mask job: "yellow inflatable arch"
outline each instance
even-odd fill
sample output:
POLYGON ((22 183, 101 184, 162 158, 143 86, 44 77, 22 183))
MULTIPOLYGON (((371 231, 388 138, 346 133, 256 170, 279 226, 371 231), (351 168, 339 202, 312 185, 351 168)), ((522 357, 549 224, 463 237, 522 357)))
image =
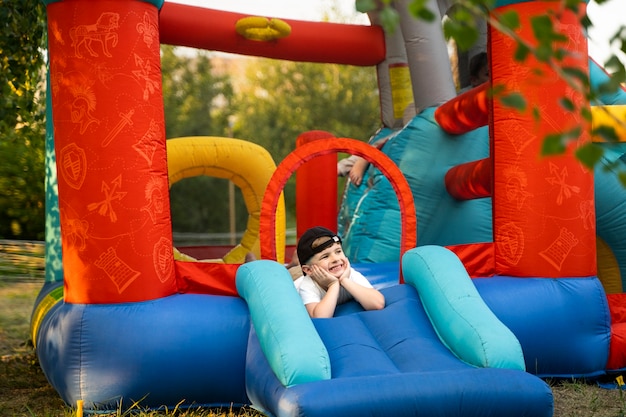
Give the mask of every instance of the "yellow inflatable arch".
MULTIPOLYGON (((259 225, 261 205, 266 188, 276 168, 274 161, 268 151, 260 146, 248 141, 230 138, 204 137, 185 137, 167 140, 168 175, 170 187, 181 179, 204 175, 227 179, 240 188, 249 214, 246 230, 239 244, 227 253, 222 259, 202 260, 204 262, 244 263, 246 253, 251 252, 260 259, 259 225)), ((285 242, 285 218, 284 197, 281 193, 280 202, 276 211, 276 248, 279 262, 284 262, 285 242)), ((176 256, 183 260, 196 260, 179 252, 175 250, 176 256)))

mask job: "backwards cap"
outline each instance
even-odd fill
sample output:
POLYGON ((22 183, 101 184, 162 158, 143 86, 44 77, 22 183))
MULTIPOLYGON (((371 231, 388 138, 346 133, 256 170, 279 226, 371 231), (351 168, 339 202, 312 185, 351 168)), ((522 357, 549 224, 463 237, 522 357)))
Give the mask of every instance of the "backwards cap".
POLYGON ((324 250, 333 244, 342 242, 340 237, 330 230, 324 227, 318 226, 309 229, 301 236, 297 245, 297 253, 300 264, 304 264, 316 254, 324 250), (314 248, 312 246, 315 240, 322 237, 328 237, 329 240, 314 248))

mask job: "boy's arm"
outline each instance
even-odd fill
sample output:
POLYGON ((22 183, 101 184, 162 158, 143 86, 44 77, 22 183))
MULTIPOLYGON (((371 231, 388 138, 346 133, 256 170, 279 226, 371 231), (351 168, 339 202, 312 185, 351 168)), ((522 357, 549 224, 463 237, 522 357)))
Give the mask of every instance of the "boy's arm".
POLYGON ((312 318, 329 318, 333 317, 337 304, 340 286, 338 281, 337 281, 328 287, 326 293, 320 302, 312 302, 305 305, 307 311, 312 318))
POLYGON ((366 310, 379 310, 385 308, 385 300, 383 294, 374 288, 370 287, 366 287, 346 277, 342 277, 339 282, 354 298, 366 310))

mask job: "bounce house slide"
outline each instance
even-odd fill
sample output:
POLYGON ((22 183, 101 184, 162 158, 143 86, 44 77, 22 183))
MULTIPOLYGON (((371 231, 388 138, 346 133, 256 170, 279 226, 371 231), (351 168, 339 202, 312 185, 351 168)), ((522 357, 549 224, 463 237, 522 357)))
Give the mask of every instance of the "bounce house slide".
MULTIPOLYGON (((473 278, 490 277, 490 281, 500 281, 504 284, 494 291, 494 299, 509 298, 508 306, 491 305, 498 317, 510 326, 521 340, 526 355, 532 350, 540 360, 528 368, 531 372, 546 376, 573 374, 594 374, 593 368, 617 371, 626 367, 626 317, 625 313, 626 243, 623 238, 626 228, 626 193, 615 172, 623 170, 625 162, 624 130, 615 124, 618 135, 623 138, 617 143, 600 143, 604 150, 604 160, 593 173, 593 199, 575 203, 571 218, 577 223, 564 224, 553 240, 545 242, 542 247, 555 249, 559 243, 563 251, 548 254, 548 250, 538 248, 535 253, 543 252, 536 264, 546 264, 549 274, 527 273, 523 282, 505 276, 495 277, 493 251, 512 255, 505 262, 515 263, 517 254, 529 250, 529 242, 515 242, 517 218, 530 212, 559 213, 572 197, 579 195, 584 187, 576 185, 571 177, 573 169, 558 171, 554 165, 549 174, 536 183, 542 186, 535 190, 529 188, 529 173, 522 174, 515 166, 505 166, 494 173, 503 177, 502 201, 509 206, 505 209, 520 212, 509 224, 504 224, 503 241, 491 245, 495 235, 493 213, 497 208, 492 197, 461 200, 451 196, 446 187, 452 167, 488 159, 490 154, 488 126, 479 127, 462 134, 450 134, 441 129, 436 117, 437 109, 425 109, 399 131, 381 131, 380 136, 390 136, 382 149, 403 171, 411 186, 419 222, 418 245, 439 245, 463 249, 481 241, 479 249, 463 259, 479 271, 473 278), (582 346, 579 352, 589 363, 581 368, 570 354, 572 345, 562 344, 554 334, 566 335, 565 329, 572 334, 565 337, 575 342, 577 329, 569 324, 564 312, 573 312, 592 303, 598 304, 588 313, 607 322, 598 324, 605 331, 610 328, 610 335, 590 337, 589 342, 596 340, 600 345, 589 345, 596 356, 592 361, 582 346), (597 273, 585 275, 578 268, 565 275, 561 270, 575 260, 568 251, 585 245, 593 249, 589 265, 597 258, 597 273), (532 337, 524 337, 539 330, 520 321, 512 325, 506 320, 512 310, 544 311, 544 315, 535 319, 545 331, 543 347, 532 337), (555 209, 540 207, 529 209, 538 196, 553 196, 557 204, 555 209), (578 226, 582 232, 580 237, 560 233, 578 226), (602 352, 607 346, 606 336, 610 339, 610 354, 607 360, 602 352), (561 281, 533 279, 560 276, 561 281), (570 368, 563 366, 565 357, 569 357, 570 368), (603 166, 613 166, 615 171, 607 170, 603 166), (575 294, 576 300, 564 301, 575 294), (566 192, 573 183, 573 193, 566 192), (570 288, 570 293, 560 293, 566 288, 570 288), (542 190, 545 183, 551 191, 542 190), (562 302, 558 308, 554 300, 562 302)), ((369 168, 362 187, 347 186, 339 218, 339 232, 345 239, 344 249, 354 263, 387 262, 397 258, 400 229, 398 206, 388 182, 375 168, 369 168)), ((623 115, 626 98, 626 90, 620 89, 614 93, 601 96, 602 101, 616 115, 623 115)), ((594 62, 589 60, 591 82, 597 86, 607 81, 606 73, 594 62)), ((525 232, 526 236, 540 236, 544 226, 555 220, 554 216, 536 218, 537 231, 525 232)), ((594 122, 603 113, 594 111, 594 122)), ((480 289, 484 280, 475 282, 480 289)))
MULTIPOLYGON (((290 21, 291 34, 263 43, 248 36, 246 15, 154 1, 47 1, 49 40, 48 126, 46 140, 46 281, 33 311, 32 337, 43 373, 70 407, 82 402, 86 411, 114 411, 131 407, 254 406, 273 416, 360 416, 364 415, 531 416, 553 415, 552 395, 542 377, 594 377, 626 367, 617 335, 624 276, 626 196, 612 173, 594 176, 577 161, 571 146, 560 158, 537 158, 544 136, 585 125, 581 114, 569 114, 556 98, 567 97, 574 103, 586 103, 583 92, 574 90, 552 69, 533 59, 524 64, 513 59, 515 45, 491 26, 486 29, 491 85, 513 85, 542 111, 538 121, 530 112, 518 113, 487 96, 488 84, 456 96, 445 39, 436 18, 429 26, 409 18, 407 1, 394 2, 402 12, 399 48, 393 47, 381 27, 290 21), (158 41, 175 45, 296 61, 378 66, 384 136, 391 135, 380 150, 391 163, 369 169, 364 185, 349 188, 337 225, 348 257, 386 295, 386 309, 364 312, 348 302, 332 319, 310 320, 279 255, 240 265, 246 253, 257 244, 266 223, 250 221, 244 241, 219 262, 190 262, 175 258, 168 196, 171 176, 190 167, 175 168, 165 136, 158 41), (91 46, 86 38, 72 39, 91 27, 107 27, 107 42, 91 46), (618 295, 608 300, 600 278, 609 269, 618 295), (384 171, 409 183, 398 194, 384 171), (399 240, 405 228, 419 222, 418 236, 399 240), (407 125, 402 117, 412 98, 416 111, 407 125), (595 251, 606 243, 607 263, 595 251), (408 215, 406 200, 416 207, 408 215)), ((532 17, 552 15, 567 34, 568 66, 603 76, 597 67, 587 64, 586 39, 578 14, 550 1, 496 1, 495 13, 518 12, 521 40, 532 41, 532 17)), ((234 160, 219 150, 183 160, 204 176, 216 160, 234 160)), ((296 165, 290 156, 280 163, 269 182, 275 209, 281 197, 274 176, 296 165)), ((624 163, 623 143, 607 144, 609 162, 624 163)), ((258 166, 238 183, 235 171, 227 177, 237 185, 274 170, 258 166)), ((267 185, 257 184, 246 203, 250 212, 259 212, 254 201, 267 185)), ((264 237, 280 248, 283 232, 278 228, 264 237)), ((625 90, 601 99, 610 104, 624 103, 625 90)), ((588 129, 582 129, 579 144, 591 139, 588 129)), ((442 0, 434 10, 448 10, 449 2, 442 0)), ((622 121, 624 107, 614 106, 622 121)), ((232 149, 244 146, 229 140, 232 149)))
POLYGON ((426 246, 408 251, 403 258, 402 269, 406 284, 389 284, 390 276, 381 289, 386 299, 386 308, 379 311, 362 311, 355 302, 342 305, 333 319, 310 319, 284 267, 272 261, 258 261, 242 265, 237 272, 237 289, 249 306, 252 323, 246 361, 246 390, 253 406, 273 416, 334 416, 388 415, 403 416, 425 415, 502 416, 551 416, 553 411, 552 391, 544 381, 526 371, 521 345, 513 334, 485 304, 458 258, 452 252, 440 247, 426 246))

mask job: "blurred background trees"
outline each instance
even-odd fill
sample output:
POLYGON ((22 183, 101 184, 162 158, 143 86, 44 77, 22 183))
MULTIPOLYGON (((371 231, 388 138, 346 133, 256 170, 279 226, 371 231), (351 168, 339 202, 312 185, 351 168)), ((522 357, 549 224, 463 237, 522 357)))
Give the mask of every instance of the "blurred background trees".
MULTIPOLYGON (((309 130, 324 130, 336 136, 367 140, 380 125, 376 68, 304 63, 227 55, 213 52, 194 51, 162 45, 163 95, 167 138, 190 136, 210 136, 233 137, 254 142, 268 150, 277 164, 293 149, 298 135, 309 130)), ((45 5, 39 0, 0 0, 0 67, 0 239, 43 239, 45 227, 45 66, 46 38, 45 5)), ((227 180, 204 177, 182 180, 171 188, 171 207, 174 231, 190 233, 229 233, 229 214, 234 211, 237 233, 244 232, 247 221, 247 213, 239 189, 234 190, 234 210, 229 205, 232 189, 227 180)), ((295 178, 291 177, 285 189, 288 227, 295 225, 295 178)), ((620 65, 615 77, 618 83, 624 81, 624 66, 620 65)), ((624 51, 626 32, 614 35, 624 51)), ((470 4, 490 4, 490 0, 470 0, 470 4)), ((357 5, 364 3, 369 4, 367 0, 358 0, 357 5)))
MULTIPOLYGON (((324 130, 336 136, 367 140, 380 126, 377 82, 375 68, 368 68, 322 64, 300 63, 205 52, 190 53, 184 49, 163 45, 162 53, 163 90, 167 138, 191 136, 209 136, 232 137, 253 142, 268 150, 277 164, 294 149, 297 136, 309 130, 324 130)), ((229 186, 229 180, 207 177, 197 177, 180 180, 170 190, 172 219, 176 244, 191 244, 195 242, 178 237, 183 233, 215 234, 229 237, 222 244, 234 243, 230 228, 230 216, 234 214, 237 234, 243 233, 246 227, 248 215, 240 190, 229 186), (234 190, 234 207, 230 207, 231 194, 234 190)), ((288 225, 295 225, 295 175, 288 181, 285 191, 288 225)), ((194 243, 207 243, 201 240, 194 243)))
MULTIPOLYGON (((294 148, 297 136, 308 130, 325 130, 337 136, 366 140, 379 126, 378 93, 374 68, 288 62, 195 51, 162 45, 163 95, 167 138, 190 136, 210 136, 233 137, 252 141, 267 149, 277 164, 294 148), (230 71, 233 67, 240 68, 234 74, 230 71)), ((0 0, 0 22, 4 23, 0 36, 0 86, 0 191, 0 239, 43 240, 45 228, 45 67, 46 33, 45 6, 38 0, 0 0)), ((205 177, 181 180, 171 188, 171 209, 175 232, 216 233, 229 233, 229 180, 205 177)), ((240 191, 235 189, 236 230, 239 234, 245 230, 248 216, 240 191)), ((294 222, 295 202, 294 177, 285 189, 289 221, 294 222)))
POLYGON ((41 0, 0 0, 0 21, 2 25, 0 32, 0 232, 0 238, 16 239, 43 240, 44 236, 45 131, 45 95, 43 91, 45 76, 44 60, 45 42, 45 8, 41 0))

